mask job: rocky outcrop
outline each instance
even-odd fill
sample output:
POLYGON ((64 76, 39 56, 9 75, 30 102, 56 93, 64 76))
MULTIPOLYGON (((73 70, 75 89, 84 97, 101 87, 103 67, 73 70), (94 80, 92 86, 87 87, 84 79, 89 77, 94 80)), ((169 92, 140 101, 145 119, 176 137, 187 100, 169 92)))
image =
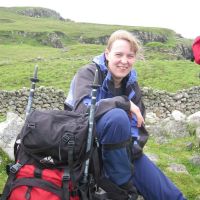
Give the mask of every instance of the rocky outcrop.
MULTIPOLYGON (((168 38, 167 36, 159 34, 157 34, 150 32, 148 32, 136 30, 130 32, 134 35, 144 44, 151 42, 159 42, 163 43, 167 42, 168 38)), ((90 38, 82 36, 80 36, 79 41, 79 42, 83 43, 96 44, 100 44, 104 45, 106 44, 108 39, 110 35, 105 35, 100 37, 94 38, 90 38)))
POLYGON ((17 31, 2 31, 0 36, 0 40, 3 42, 5 41, 9 42, 9 40, 14 41, 17 43, 21 43, 19 44, 25 43, 28 41, 34 41, 46 46, 50 46, 56 48, 63 48, 64 46, 62 39, 68 37, 63 33, 58 31, 50 32, 33 32, 19 31, 15 30, 17 31))
MULTIPOLYGON (((130 32, 134 34, 141 42, 148 52, 156 53, 158 52, 165 55, 164 59, 174 60, 179 59, 192 59, 191 45, 180 34, 176 34, 173 30, 166 29, 166 30, 154 28, 144 29, 136 27, 129 27, 130 32), (175 46, 169 46, 169 41, 175 46)), ((62 48, 66 45, 68 40, 75 42, 85 43, 90 44, 96 44, 105 45, 109 37, 111 32, 106 34, 102 34, 98 36, 94 36, 88 37, 87 34, 82 34, 82 31, 76 28, 76 35, 69 38, 64 32, 61 37, 56 31, 46 33, 42 32, 35 33, 22 31, 2 31, 0 34, 0 41, 3 43, 30 43, 34 40, 38 42, 43 45, 51 46, 57 48, 62 48), (18 32, 21 32, 23 37, 19 37, 18 32), (28 37, 29 35, 34 37, 28 37)), ((8 8, 10 10, 26 16, 38 18, 50 18, 67 21, 73 21, 71 20, 62 18, 59 13, 53 10, 45 8, 37 7, 27 7, 18 9, 8 8)), ((0 19, 1 23, 10 23, 15 22, 8 19, 0 19)), ((89 31, 93 32, 91 27, 89 31)), ((89 27, 85 26, 86 30, 89 27)), ((145 57, 148 58, 148 56, 145 57)))
MULTIPOLYGON (((166 48, 162 46, 162 42, 164 44, 168 40, 167 36, 163 35, 156 34, 149 32, 136 31, 136 35, 141 42, 142 42, 144 46, 144 50, 147 52, 159 52, 170 56, 166 56, 166 59, 179 59, 177 60, 184 59, 188 59, 190 60, 192 56, 192 52, 191 47, 181 43, 177 44, 177 46, 169 48, 166 48), (144 45, 153 42, 159 42, 161 45, 156 46, 148 45, 144 45)), ((16 41, 14 42, 26 43, 29 39, 30 41, 34 40, 40 44, 47 46, 50 46, 56 48, 64 48, 65 44, 64 45, 63 41, 67 41, 69 40, 68 36, 64 33, 59 31, 49 32, 32 32, 20 31, 14 30, 16 31, 1 31, 0 38, 1 42, 8 41, 6 42, 12 41, 10 42, 16 41)), ((96 37, 86 37, 82 35, 78 38, 78 42, 87 44, 91 44, 104 45, 106 44, 109 37, 109 35, 106 35, 95 38, 96 37)), ((135 34, 134 30, 133 33, 135 34)))
POLYGON ((104 45, 106 44, 109 37, 109 35, 102 36, 97 38, 91 37, 84 37, 82 34, 78 40, 80 43, 89 44, 97 44, 104 45))
POLYGON ((41 42, 42 44, 47 46, 51 46, 55 48, 63 48, 64 46, 59 36, 56 32, 51 32, 53 33, 48 33, 46 38, 42 39, 41 38, 41 42))
MULTIPOLYGON (((163 34, 159 34, 151 32, 142 31, 136 30, 132 31, 131 31, 141 42, 146 50, 147 51, 157 51, 162 53, 169 54, 169 58, 170 60, 173 56, 175 60, 176 59, 189 59, 189 61, 192 57, 192 53, 191 46, 188 45, 188 46, 182 43, 177 44, 177 46, 170 48, 165 48, 162 46, 162 42, 163 44, 167 43, 168 39, 169 39, 168 36, 167 36, 163 34), (146 44, 156 42, 161 43, 161 45, 155 46, 145 46, 146 44)), ((98 38, 90 37, 80 36, 79 41, 80 43, 93 44, 99 44, 104 45, 106 44, 109 37, 109 35, 103 35, 105 36, 96 37, 98 38)))
POLYGON ((152 32, 148 32, 136 30, 131 32, 134 34, 132 35, 134 35, 144 44, 151 42, 159 42, 163 43, 167 42, 168 38, 166 35, 162 34, 157 34, 152 32))
POLYGON ((65 19, 61 17, 59 13, 53 10, 45 8, 38 8, 30 7, 32 8, 27 8, 23 10, 17 11, 19 14, 25 15, 30 17, 34 17, 38 18, 42 17, 51 18, 49 17, 61 20, 63 20, 65 19))
POLYGON ((191 60, 192 56, 193 56, 191 46, 187 46, 183 44, 179 44, 174 48, 172 48, 172 53, 174 53, 180 56, 179 58, 181 59, 184 58, 190 60, 191 60))

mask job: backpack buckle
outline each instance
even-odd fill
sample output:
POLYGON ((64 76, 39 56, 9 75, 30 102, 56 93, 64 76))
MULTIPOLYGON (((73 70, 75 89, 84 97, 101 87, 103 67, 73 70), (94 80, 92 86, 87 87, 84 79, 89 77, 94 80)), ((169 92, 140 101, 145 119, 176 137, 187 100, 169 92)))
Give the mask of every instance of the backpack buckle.
POLYGON ((68 143, 69 146, 74 146, 75 142, 73 137, 73 140, 69 140, 68 143))
POLYGON ((14 174, 20 169, 23 165, 19 163, 17 163, 15 164, 10 167, 10 172, 14 174))
POLYGON ((65 134, 62 138, 64 142, 68 144, 70 147, 74 146, 75 142, 75 138, 73 134, 65 134))
POLYGON ((70 179, 70 175, 68 174, 64 174, 66 175, 63 175, 62 179, 63 183, 65 181, 69 181, 70 179))
POLYGON ((30 122, 26 125, 30 128, 36 128, 36 123, 32 123, 30 122))

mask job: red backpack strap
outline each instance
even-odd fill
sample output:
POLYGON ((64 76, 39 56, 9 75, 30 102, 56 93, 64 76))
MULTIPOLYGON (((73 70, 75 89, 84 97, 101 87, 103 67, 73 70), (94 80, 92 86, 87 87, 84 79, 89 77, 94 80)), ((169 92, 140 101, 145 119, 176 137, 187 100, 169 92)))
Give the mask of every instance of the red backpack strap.
POLYGON ((21 179, 16 179, 14 183, 12 184, 12 188, 10 189, 18 188, 16 187, 27 185, 25 186, 37 187, 42 188, 42 189, 50 192, 54 194, 59 197, 59 198, 64 200, 63 196, 61 195, 63 195, 62 188, 61 188, 54 184, 48 181, 46 181, 42 179, 36 178, 37 179, 29 178, 19 178, 21 179))

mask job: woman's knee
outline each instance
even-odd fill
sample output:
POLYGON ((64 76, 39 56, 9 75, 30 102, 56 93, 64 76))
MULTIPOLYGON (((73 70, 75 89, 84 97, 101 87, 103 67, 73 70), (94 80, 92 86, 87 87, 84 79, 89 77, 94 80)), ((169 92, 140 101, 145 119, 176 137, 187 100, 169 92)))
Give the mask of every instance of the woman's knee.
POLYGON ((127 114, 124 110, 117 108, 116 108, 109 111, 100 118, 97 122, 97 133, 100 139, 101 143, 117 143, 125 140, 129 138, 131 133, 130 129, 131 127, 129 118, 127 114))
POLYGON ((127 112, 122 109, 118 108, 114 108, 116 109, 113 109, 107 112, 107 113, 109 117, 110 122, 112 123, 116 123, 120 126, 121 125, 123 126, 125 124, 130 123, 130 120, 127 114, 127 112))

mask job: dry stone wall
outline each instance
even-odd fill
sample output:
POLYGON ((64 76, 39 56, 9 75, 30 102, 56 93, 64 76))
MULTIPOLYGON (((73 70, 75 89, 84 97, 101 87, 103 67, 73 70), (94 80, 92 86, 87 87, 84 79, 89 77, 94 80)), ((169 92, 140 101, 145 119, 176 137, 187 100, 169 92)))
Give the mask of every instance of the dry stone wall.
MULTIPOLYGON (((0 91, 0 115, 4 115, 5 114, 9 111, 13 112, 21 116, 25 114, 25 112, 28 100, 30 89, 26 88, 22 88, 21 90, 15 91, 0 91)), ((35 90, 35 93, 32 106, 32 109, 48 109, 48 110, 52 109, 56 110, 60 110, 64 108, 63 103, 65 99, 65 95, 66 96, 62 90, 56 90, 55 88, 49 87, 45 87, 41 86, 35 90)))
MULTIPOLYGON (((150 88, 142 88, 143 95, 143 99, 147 110, 147 112, 152 112, 156 113, 157 117, 161 118, 165 118, 170 115, 173 110, 178 110, 187 115, 189 115, 199 111, 200 109, 200 86, 196 86, 189 89, 182 90, 175 93, 169 93, 165 91, 160 91, 154 90, 150 88)), ((21 90, 15 91, 0 91, 0 115, 5 115, 9 110, 19 115, 24 115, 25 111, 27 105, 29 93, 29 88, 22 88, 21 90)), ((33 103, 32 108, 35 109, 56 109, 60 110, 63 109, 63 103, 66 97, 66 95, 62 90, 58 90, 54 88, 50 87, 44 87, 42 86, 36 89, 33 103)))
POLYGON ((175 93, 169 93, 165 91, 159 91, 148 88, 143 88, 143 98, 147 111, 148 112, 152 112, 156 113, 157 117, 162 118, 164 118, 169 117, 173 110, 177 110, 187 115, 193 114, 194 113, 200 111, 200 86, 196 86, 189 89, 182 90, 175 93))

